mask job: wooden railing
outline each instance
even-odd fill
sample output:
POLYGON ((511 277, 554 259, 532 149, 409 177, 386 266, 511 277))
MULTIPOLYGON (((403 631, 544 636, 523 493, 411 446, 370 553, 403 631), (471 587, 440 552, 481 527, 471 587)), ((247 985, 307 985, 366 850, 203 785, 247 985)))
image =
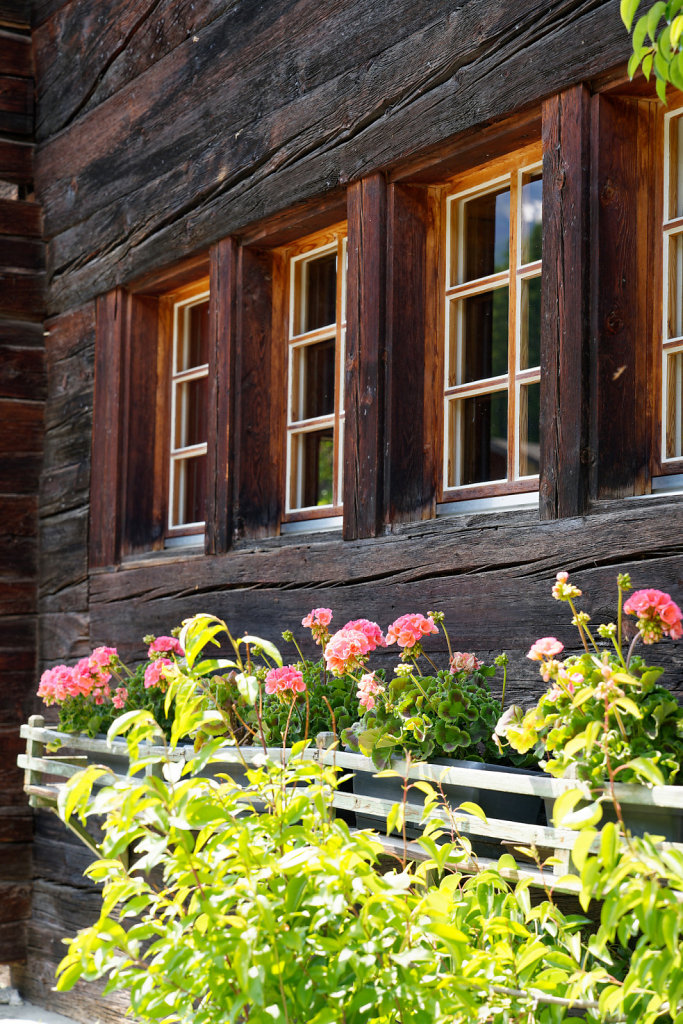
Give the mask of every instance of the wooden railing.
MULTIPOLYGON (((483 821, 474 815, 440 806, 430 812, 443 821, 445 832, 454 829, 472 842, 498 846, 497 856, 476 856, 452 866, 469 874, 498 864, 498 856, 510 850, 518 861, 517 869, 502 867, 502 874, 512 881, 525 877, 535 884, 569 892, 575 890, 560 880, 571 870, 571 852, 577 833, 572 829, 493 818, 483 821), (551 857, 554 862, 544 870, 530 860, 525 864, 515 847, 536 848, 541 861, 551 857)), ((109 745, 105 739, 62 733, 45 724, 42 716, 33 716, 21 729, 21 736, 26 739, 26 753, 19 755, 18 763, 25 773, 25 789, 31 805, 56 811, 59 791, 64 782, 88 763, 102 763, 111 770, 97 781, 101 786, 125 779, 128 765, 127 746, 121 739, 109 745)), ((392 766, 404 779, 430 781, 436 788, 451 786, 545 798, 546 805, 568 789, 586 786, 574 780, 469 768, 397 761, 392 766)), ((385 820, 396 800, 336 790, 332 800, 335 808, 361 816, 378 818, 377 833, 387 853, 419 861, 429 856, 419 843, 399 835, 383 835, 385 820)), ((663 808, 683 816, 683 787, 616 785, 614 795, 621 803, 649 809, 663 808)), ((339 750, 327 744, 333 734, 319 734, 317 746, 310 746, 299 756, 354 773, 375 774, 376 768, 368 758, 339 750)), ((262 747, 221 747, 213 766, 217 772, 238 771, 263 759, 262 747)), ((150 756, 161 755, 182 762, 194 753, 191 746, 172 749, 150 746, 145 750, 150 756)), ((406 824, 419 829, 423 808, 409 801, 405 805, 406 824)), ((97 854, 96 842, 73 816, 68 825, 97 854)), ((270 748, 266 754, 279 760, 292 754, 284 748, 270 748)), ((667 843, 683 851, 682 843, 667 843)))

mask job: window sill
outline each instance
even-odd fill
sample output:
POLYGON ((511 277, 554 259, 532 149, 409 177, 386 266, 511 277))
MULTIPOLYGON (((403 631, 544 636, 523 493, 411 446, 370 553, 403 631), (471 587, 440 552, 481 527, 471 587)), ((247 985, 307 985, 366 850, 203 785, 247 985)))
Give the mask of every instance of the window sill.
POLYGON ((436 507, 437 517, 465 514, 469 515, 488 512, 513 511, 534 508, 538 509, 539 498, 538 491, 533 491, 513 494, 495 495, 488 497, 438 503, 436 507))

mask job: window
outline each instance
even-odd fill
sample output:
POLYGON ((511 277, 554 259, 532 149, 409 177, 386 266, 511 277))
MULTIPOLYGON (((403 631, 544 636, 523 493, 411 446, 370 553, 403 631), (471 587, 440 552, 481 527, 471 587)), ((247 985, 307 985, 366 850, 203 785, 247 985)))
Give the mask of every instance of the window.
POLYGON ((172 350, 170 374, 170 400, 168 516, 167 540, 203 532, 205 515, 207 443, 207 408, 209 329, 209 301, 208 284, 192 286, 163 300, 172 306, 172 350))
POLYGON ((502 163, 458 178, 446 191, 444 444, 442 497, 450 500, 537 489, 539 466, 542 184, 539 147, 530 148, 502 163))
POLYGON ((344 408, 343 368, 344 364, 346 257, 345 226, 339 226, 300 242, 287 250, 288 302, 287 319, 287 397, 286 444, 285 519, 293 520, 335 516, 341 513, 342 491, 344 408))
POLYGON ((681 472, 683 468, 683 114, 680 110, 665 117, 665 172, 663 234, 663 323, 661 363, 661 473, 681 472))

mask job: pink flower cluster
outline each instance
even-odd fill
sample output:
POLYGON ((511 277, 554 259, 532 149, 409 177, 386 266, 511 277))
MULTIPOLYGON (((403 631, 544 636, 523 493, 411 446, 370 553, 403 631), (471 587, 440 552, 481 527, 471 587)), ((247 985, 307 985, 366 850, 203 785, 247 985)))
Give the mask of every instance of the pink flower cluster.
POLYGON ((565 601, 581 596, 581 590, 568 582, 569 574, 567 571, 559 571, 556 575, 556 582, 552 588, 552 595, 556 600, 565 601))
POLYGON ((451 673, 455 674, 463 672, 469 674, 477 670, 482 665, 473 653, 454 652, 451 658, 449 667, 451 673))
POLYGON ((409 613, 399 617, 388 627, 386 639, 388 645, 395 643, 400 647, 410 651, 417 644, 421 642, 424 636, 438 633, 438 629, 431 616, 427 618, 419 613, 409 613))
POLYGON ((302 673, 298 670, 290 666, 283 666, 285 667, 270 670, 267 674, 265 680, 265 690, 267 694, 282 693, 286 691, 291 691, 294 693, 300 693, 306 691, 306 685, 303 679, 302 673))
POLYGON ((310 613, 302 619, 302 625, 306 628, 310 628, 312 632, 314 639, 317 644, 323 644, 327 639, 329 635, 328 627, 333 617, 331 609, 323 607, 312 609, 310 613))
POLYGON ((124 687, 120 686, 115 691, 112 697, 112 704, 119 710, 123 709, 128 698, 128 690, 124 687))
POLYGON ((92 698, 95 704, 102 704, 110 698, 109 681, 111 677, 110 669, 113 661, 117 658, 117 652, 115 648, 99 647, 87 658, 80 659, 74 667, 60 665, 46 671, 42 674, 37 695, 48 705, 55 703, 60 704, 69 697, 83 696, 92 698))
POLYGON ((146 689, 158 687, 165 691, 167 681, 164 673, 164 669, 172 667, 173 663, 169 658, 157 656, 155 660, 151 661, 145 669, 144 678, 144 686, 146 689))
POLYGON ((368 710, 372 710, 376 705, 375 695, 384 692, 384 686, 376 680, 375 672, 363 674, 359 682, 357 696, 359 700, 359 704, 368 710))
POLYGON ((154 659, 164 655, 175 655, 182 658, 185 653, 180 643, 177 638, 169 636, 161 636, 154 639, 150 644, 148 650, 148 659, 154 659))
POLYGON ((658 642, 664 634, 674 639, 680 639, 683 635, 682 612, 676 603, 671 599, 670 595, 655 589, 647 589, 634 592, 624 605, 624 611, 628 614, 638 615, 638 627, 644 643, 651 644, 658 642))
POLYGON ((527 658, 543 662, 541 669, 541 675, 546 683, 550 679, 552 659, 564 649, 564 644, 553 637, 544 637, 536 641, 531 647, 527 653, 527 658))
POLYGON ((365 619, 351 621, 331 637, 324 649, 324 657, 328 669, 338 676, 363 667, 368 654, 380 646, 386 646, 386 641, 379 626, 375 623, 365 619))

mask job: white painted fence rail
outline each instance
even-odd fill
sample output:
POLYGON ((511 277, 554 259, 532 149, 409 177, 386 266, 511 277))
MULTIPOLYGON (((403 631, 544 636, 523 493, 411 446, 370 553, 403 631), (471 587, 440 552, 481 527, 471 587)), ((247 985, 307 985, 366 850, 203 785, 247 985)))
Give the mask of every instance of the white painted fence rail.
MULTIPOLYGON (((32 806, 56 810, 59 789, 65 780, 89 763, 103 763, 112 770, 98 781, 102 786, 127 777, 127 746, 121 739, 108 744, 105 738, 92 738, 79 734, 65 734, 45 724, 42 716, 33 716, 21 729, 21 736, 27 741, 26 753, 18 756, 18 763, 25 773, 24 787, 32 806)), ((492 818, 483 820, 452 808, 439 807, 431 812, 442 820, 446 831, 454 827, 473 842, 501 844, 497 855, 510 851, 518 862, 518 870, 507 869, 503 872, 509 879, 528 878, 536 885, 551 886, 558 891, 566 888, 559 880, 570 870, 570 855, 577 833, 571 829, 492 818), (542 859, 552 857, 557 862, 542 872, 530 861, 526 864, 514 848, 534 846, 542 859)), ((391 767, 407 780, 424 780, 433 783, 437 789, 444 785, 554 799, 567 790, 582 787, 589 798, 588 785, 569 779, 554 779, 548 776, 515 774, 500 771, 397 761, 391 767)), ((683 787, 615 785, 615 797, 621 802, 648 808, 664 808, 683 814, 683 787)), ((321 735, 317 746, 311 745, 298 756, 341 768, 347 773, 374 775, 377 770, 369 758, 325 746, 326 733, 321 735)), ((385 821, 396 799, 337 791, 332 800, 336 808, 385 821)), ((218 751, 213 764, 217 773, 258 763, 264 756, 263 748, 225 746, 218 751)), ((419 860, 428 856, 416 841, 405 842, 400 835, 385 836, 380 822, 377 833, 387 853, 419 860)), ((179 747, 171 751, 162 746, 149 746, 144 753, 165 756, 175 761, 185 761, 193 752, 192 747, 179 747)), ((457 862, 458 871, 475 872, 497 864, 497 857, 478 856, 465 863, 457 862)), ((405 803, 406 823, 418 828, 422 817, 421 805, 405 803)), ((70 826, 90 848, 97 851, 93 840, 78 822, 72 821, 70 826)), ((289 749, 271 748, 266 751, 268 757, 284 760, 292 755, 289 749)), ((670 844, 683 851, 683 844, 670 844)))

